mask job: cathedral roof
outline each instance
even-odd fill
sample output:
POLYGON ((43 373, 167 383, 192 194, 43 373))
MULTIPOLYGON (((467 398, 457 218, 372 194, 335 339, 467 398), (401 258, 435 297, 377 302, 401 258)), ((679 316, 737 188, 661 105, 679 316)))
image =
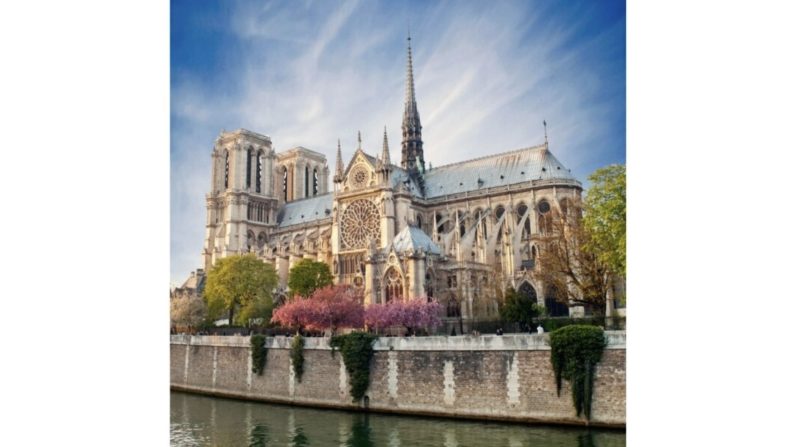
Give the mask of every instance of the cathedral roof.
POLYGON ((277 218, 278 227, 284 227, 292 225, 307 223, 330 217, 333 204, 333 193, 329 193, 308 198, 297 200, 284 204, 279 211, 277 218))
POLYGON ((392 245, 397 252, 401 253, 410 250, 417 250, 421 248, 428 253, 441 254, 441 250, 437 246, 426 233, 419 228, 408 225, 393 238, 392 245))
POLYGON ((431 198, 481 189, 520 183, 533 180, 546 180, 555 179, 576 180, 569 170, 562 165, 547 148, 546 144, 536 146, 437 167, 425 172, 426 197, 431 198))

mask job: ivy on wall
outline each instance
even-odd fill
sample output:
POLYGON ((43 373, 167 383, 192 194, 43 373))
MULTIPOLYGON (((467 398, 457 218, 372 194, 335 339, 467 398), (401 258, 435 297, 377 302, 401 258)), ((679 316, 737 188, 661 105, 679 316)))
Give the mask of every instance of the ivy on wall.
POLYGON ((369 385, 370 362, 373 355, 373 343, 378 337, 369 333, 359 332, 353 332, 348 334, 335 336, 331 338, 330 344, 333 348, 339 348, 342 353, 344 363, 349 376, 350 386, 350 392, 354 402, 360 400, 364 395, 369 385))
POLYGON ((304 337, 298 334, 292 338, 290 352, 294 373, 296 378, 300 383, 303 372, 304 355, 303 350, 305 343, 304 337))
POLYGON ((266 337, 259 334, 251 335, 251 341, 252 371, 258 375, 262 375, 265 366, 267 355, 267 349, 265 346, 266 337))
POLYGON ((571 325, 556 330, 550 333, 551 360, 555 374, 558 395, 559 397, 563 378, 571 383, 573 403, 578 417, 584 413, 586 419, 590 420, 594 377, 596 365, 601 359, 603 351, 607 343, 602 329, 596 326, 580 325, 571 325))

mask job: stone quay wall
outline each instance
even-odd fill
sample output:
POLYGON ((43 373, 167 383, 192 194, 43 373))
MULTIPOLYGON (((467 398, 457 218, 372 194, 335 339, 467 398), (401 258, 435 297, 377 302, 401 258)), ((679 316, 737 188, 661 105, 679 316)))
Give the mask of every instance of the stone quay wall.
POLYGON ((577 418, 573 407, 569 384, 564 380, 561 396, 557 395, 547 335, 519 334, 445 337, 382 337, 375 342, 370 374, 370 385, 365 399, 353 403, 349 393, 347 372, 340 352, 332 353, 327 338, 306 338, 304 350, 304 372, 300 383, 294 375, 289 354, 290 337, 267 337, 267 359, 262 375, 253 374, 249 337, 171 335, 171 389, 225 397, 309 406, 459 418, 553 424, 601 426, 623 428, 626 423, 626 361, 624 331, 607 331, 608 344, 595 375, 591 422, 587 423, 583 417, 577 418))

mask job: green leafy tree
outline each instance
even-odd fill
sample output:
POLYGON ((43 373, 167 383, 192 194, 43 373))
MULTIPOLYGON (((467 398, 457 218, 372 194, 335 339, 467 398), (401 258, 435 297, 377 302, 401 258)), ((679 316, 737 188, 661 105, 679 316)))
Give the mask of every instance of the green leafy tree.
POLYGON ((612 273, 621 277, 626 278, 626 169, 624 165, 612 165, 595 170, 589 177, 591 184, 584 201, 584 214, 583 223, 590 236, 585 249, 595 254, 599 260, 609 268, 612 273))
POLYGON ((238 321, 245 325, 265 326, 269 323, 272 316, 273 308, 274 307, 272 299, 269 297, 255 297, 247 304, 241 307, 238 317, 238 321))
POLYGON ((539 315, 539 309, 536 303, 528 296, 520 293, 513 288, 509 286, 504 293, 505 299, 504 304, 500 310, 500 315, 503 321, 518 323, 523 331, 528 330, 533 319, 539 315))
POLYGON ((313 261, 309 259, 303 259, 294 265, 290 270, 288 278, 288 286, 291 292, 306 298, 312 295, 315 290, 332 285, 333 278, 327 263, 313 261))
POLYGON ((246 324, 249 318, 272 306, 272 292, 278 283, 278 277, 273 266, 258 260, 254 254, 228 256, 220 259, 208 273, 204 294, 212 318, 218 318, 222 312, 228 312, 230 323, 246 324), (233 318, 238 307, 243 309, 237 321, 233 318))

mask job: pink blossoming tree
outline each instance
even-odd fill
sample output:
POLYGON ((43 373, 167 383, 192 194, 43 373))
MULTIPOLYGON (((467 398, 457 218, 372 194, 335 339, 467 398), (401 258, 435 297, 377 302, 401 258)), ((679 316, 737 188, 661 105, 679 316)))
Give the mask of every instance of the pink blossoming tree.
POLYGON ((361 328, 364 324, 364 310, 361 293, 349 285, 337 285, 315 290, 309 298, 305 299, 297 297, 275 310, 271 321, 283 326, 314 331, 320 331, 331 330, 332 334, 339 328, 361 328))
POLYGON ((384 304, 375 304, 368 306, 365 311, 364 320, 367 326, 377 331, 395 326, 405 327, 411 333, 415 333, 419 328, 430 332, 442 324, 440 316, 442 307, 436 300, 430 301, 425 297, 418 297, 404 301, 395 301, 384 304))

